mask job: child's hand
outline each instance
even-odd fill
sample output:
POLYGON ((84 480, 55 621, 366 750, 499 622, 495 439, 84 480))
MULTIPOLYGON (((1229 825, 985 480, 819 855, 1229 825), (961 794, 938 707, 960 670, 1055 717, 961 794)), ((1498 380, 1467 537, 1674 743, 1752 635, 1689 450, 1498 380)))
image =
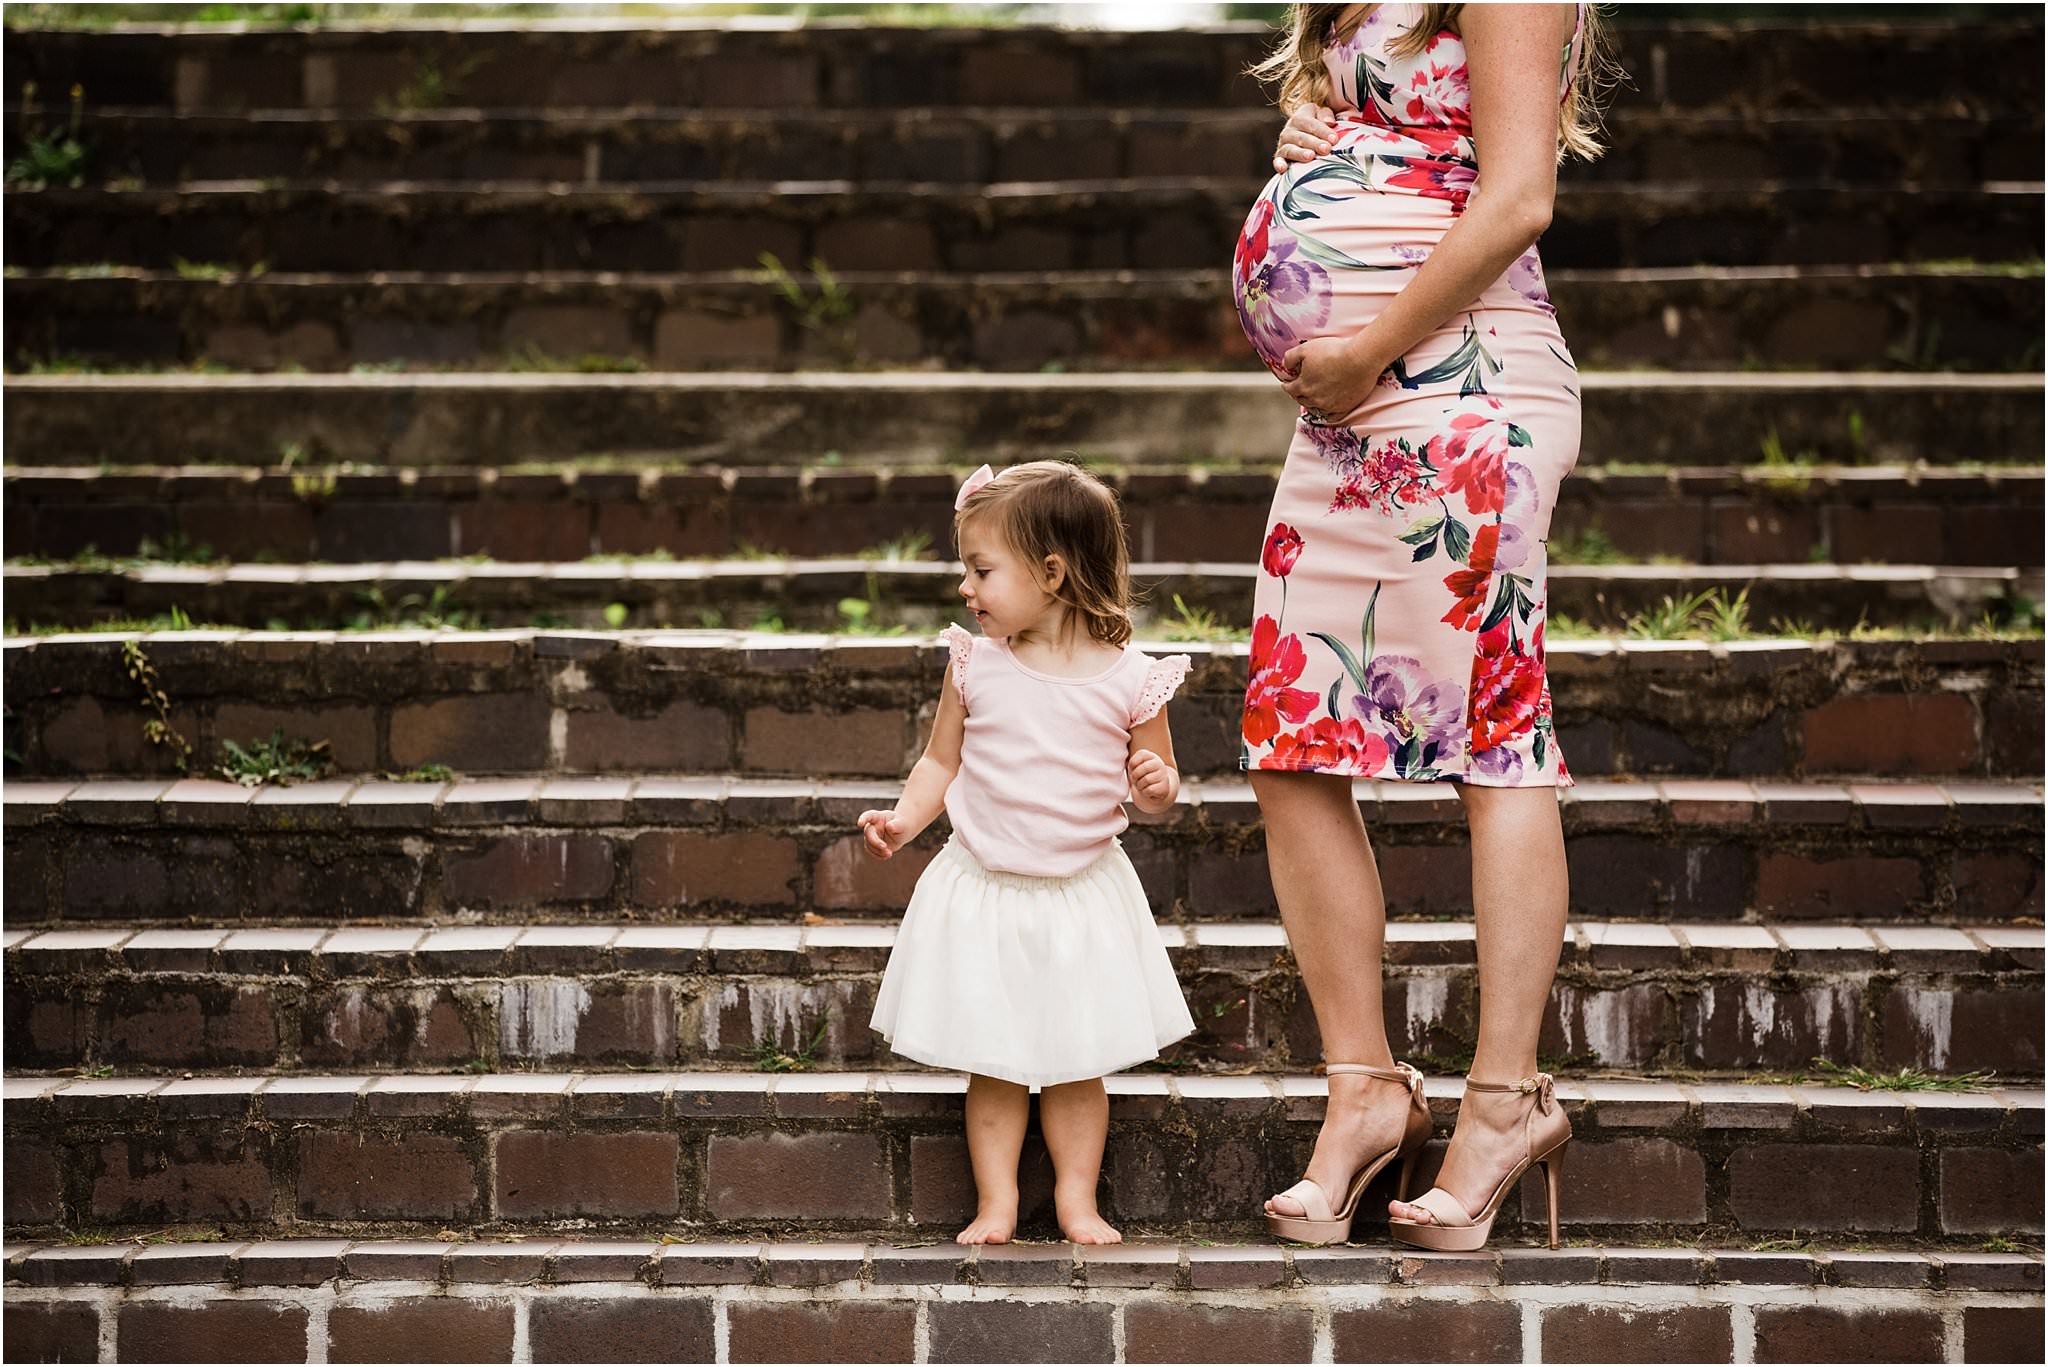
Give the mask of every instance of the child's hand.
POLYGON ((1159 755, 1150 750, 1139 749, 1130 756, 1128 771, 1134 793, 1143 803, 1164 805, 1174 794, 1174 771, 1159 755))
POLYGON ((871 810, 863 812, 857 820, 864 834, 864 847, 868 855, 877 859, 888 859, 907 842, 906 825, 892 808, 891 810, 871 810))

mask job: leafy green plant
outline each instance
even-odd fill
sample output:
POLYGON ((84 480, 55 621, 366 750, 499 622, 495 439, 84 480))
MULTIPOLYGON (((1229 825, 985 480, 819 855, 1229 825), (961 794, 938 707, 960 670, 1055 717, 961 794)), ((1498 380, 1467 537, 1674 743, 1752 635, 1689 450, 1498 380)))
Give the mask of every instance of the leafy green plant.
POLYGON ((806 289, 773 252, 762 252, 758 258, 768 282, 791 307, 801 328, 831 345, 849 359, 858 353, 858 345, 852 333, 851 323, 859 307, 821 257, 814 256, 810 262, 810 273, 816 285, 815 292, 806 289))
POLYGON ((476 614, 452 606, 447 586, 436 586, 429 595, 407 594, 392 601, 380 585, 356 595, 363 608, 348 619, 346 630, 408 629, 435 629, 474 630, 480 624, 476 614))
POLYGON ((279 726, 268 739, 255 740, 244 746, 230 740, 222 741, 225 759, 215 768, 218 777, 247 786, 256 786, 266 783, 288 784, 325 778, 335 770, 328 740, 311 741, 301 738, 287 739, 279 726))
POLYGON ((1976 1070, 1961 1074, 1945 1075, 1931 1073, 1916 1066, 1907 1066, 1888 1072, 1875 1071, 1856 1065, 1844 1065, 1816 1056, 1812 1065, 1822 1079, 1833 1085, 1848 1086, 1864 1091, 1933 1091, 1956 1092, 1983 1090, 1993 1085, 1997 1074, 1989 1070, 1976 1070))
POLYGON ((230 281, 238 279, 254 279, 265 274, 268 269, 268 262, 259 262, 245 269, 231 263, 193 262, 180 257, 173 257, 173 266, 179 276, 186 280, 230 281))
POLYGON ((169 702, 156 670, 139 641, 131 639, 122 643, 123 669, 142 691, 144 705, 153 715, 144 722, 143 735, 148 744, 170 750, 179 773, 188 772, 192 745, 171 723, 168 715, 169 702))
MULTIPOLYGON (((7 167, 5 182, 8 186, 26 189, 39 189, 54 185, 74 188, 83 184, 90 161, 89 151, 79 137, 82 121, 83 87, 74 83, 70 91, 70 119, 62 131, 44 128, 24 129, 24 153, 7 167)), ((24 110, 34 106, 36 86, 32 81, 23 84, 22 103, 24 110)))
POLYGON ((1205 642, 1247 640, 1248 633, 1238 628, 1222 623, 1211 609, 1190 607, 1178 593, 1173 596, 1174 616, 1160 621, 1161 634, 1167 640, 1205 642))
POLYGON ((1668 595, 1656 606, 1630 616, 1624 626, 1624 634, 1633 639, 1672 639, 1684 637, 1692 627, 1699 612, 1712 599, 1718 596, 1718 589, 1710 589, 1682 597, 1668 595))
POLYGON ((763 1041, 756 1048, 754 1062, 757 1071, 776 1073, 807 1071, 816 1064, 816 1050, 822 1045, 828 1030, 828 1022, 821 1022, 808 1042, 798 1041, 790 1051, 783 1051, 772 1041, 763 1041))
POLYGON ((603 611, 604 620, 610 628, 616 630, 624 627, 629 618, 630 612, 628 605, 622 602, 607 603, 603 611))
POLYGON ((1713 590, 1707 601, 1702 604, 1695 621, 1710 639, 1721 641, 1739 639, 1750 635, 1748 594, 1749 586, 1745 585, 1731 601, 1719 589, 1713 590))
POLYGON ((444 783, 452 781, 456 775, 446 764, 426 763, 401 772, 381 771, 377 777, 387 781, 414 783, 444 783))
POLYGON ((892 540, 878 543, 857 553, 858 558, 885 561, 900 561, 913 562, 929 559, 932 547, 932 540, 929 534, 923 531, 913 531, 892 540))
POLYGON ((1553 537, 1548 546, 1548 559, 1550 564, 1578 564, 1593 565, 1618 563, 1627 559, 1604 531, 1596 526, 1587 529, 1575 537, 1553 537))

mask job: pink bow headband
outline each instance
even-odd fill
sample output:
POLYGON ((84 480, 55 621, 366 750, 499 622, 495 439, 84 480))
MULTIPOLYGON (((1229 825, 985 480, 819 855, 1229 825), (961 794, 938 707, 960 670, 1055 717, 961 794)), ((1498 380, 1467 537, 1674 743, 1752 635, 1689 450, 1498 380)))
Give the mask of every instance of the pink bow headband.
POLYGON ((966 479, 956 496, 955 507, 956 512, 963 510, 969 498, 987 484, 996 476, 990 465, 984 464, 966 479))

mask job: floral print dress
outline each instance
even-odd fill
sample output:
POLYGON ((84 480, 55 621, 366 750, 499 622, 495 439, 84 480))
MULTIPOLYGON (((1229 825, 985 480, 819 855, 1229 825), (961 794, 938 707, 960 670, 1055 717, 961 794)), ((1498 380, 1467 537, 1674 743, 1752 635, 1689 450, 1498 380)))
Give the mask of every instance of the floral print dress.
MULTIPOLYGON (((1578 459, 1580 390, 1533 247, 1469 305, 1391 366, 1356 411, 1299 419, 1274 496, 1256 591, 1240 763, 1244 769, 1307 770, 1390 780, 1454 780, 1490 786, 1568 786, 1571 782, 1555 739, 1545 665, 1546 541, 1558 488, 1578 459)), ((1305 339, 1355 335, 1396 295, 1478 190, 1465 53, 1459 37, 1445 29, 1414 57, 1391 57, 1387 45, 1422 16, 1421 4, 1382 5, 1324 54, 1337 129, 1331 153, 1275 176, 1254 204, 1235 252, 1232 289, 1247 338, 1277 376, 1286 351, 1305 339)), ((1563 97, 1584 31, 1581 22, 1560 56, 1563 97)))

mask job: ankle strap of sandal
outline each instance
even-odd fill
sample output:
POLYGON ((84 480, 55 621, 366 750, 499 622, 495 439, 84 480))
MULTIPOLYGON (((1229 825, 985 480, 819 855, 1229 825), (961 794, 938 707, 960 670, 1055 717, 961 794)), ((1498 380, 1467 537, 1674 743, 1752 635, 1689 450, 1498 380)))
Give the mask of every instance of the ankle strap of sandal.
POLYGON ((1539 1072, 1510 1083, 1495 1083, 1481 1081, 1468 1076, 1465 1080, 1466 1090, 1479 1092, 1532 1094, 1536 1096, 1540 1110, 1547 1114, 1555 1107, 1554 1078, 1549 1072, 1539 1072))
POLYGON ((1347 1074, 1359 1074, 1399 1083, 1407 1087, 1412 1093, 1419 1094, 1423 1084, 1423 1075, 1409 1064, 1397 1061, 1393 1068, 1385 1068, 1372 1065, 1326 1062, 1323 1066, 1326 1075, 1347 1074))

